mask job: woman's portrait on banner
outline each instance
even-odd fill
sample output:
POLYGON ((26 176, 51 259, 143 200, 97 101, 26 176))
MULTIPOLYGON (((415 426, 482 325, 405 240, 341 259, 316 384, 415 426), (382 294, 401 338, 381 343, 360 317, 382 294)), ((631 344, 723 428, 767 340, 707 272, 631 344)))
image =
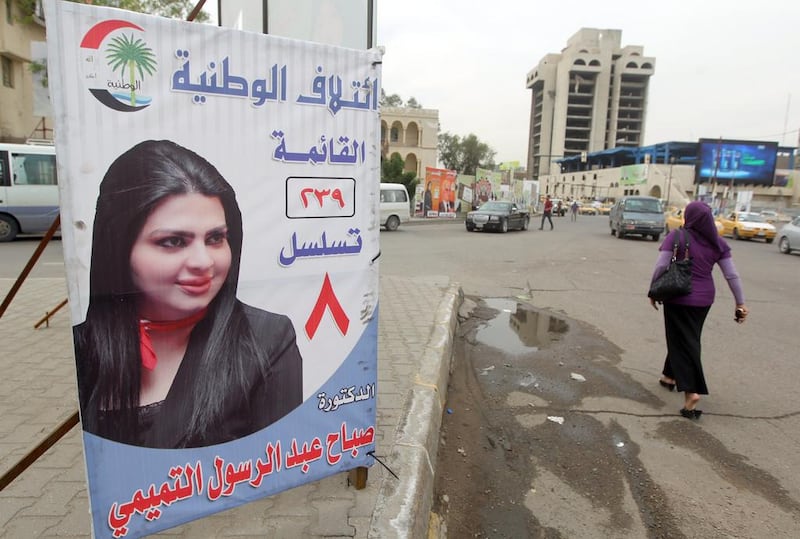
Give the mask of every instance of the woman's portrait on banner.
POLYGON ((194 152, 168 140, 147 140, 132 147, 114 160, 101 181, 94 220, 89 277, 89 302, 85 320, 73 329, 83 430, 125 444, 155 448, 184 448, 209 446, 241 438, 262 429, 280 419, 302 403, 302 361, 291 320, 287 316, 252 307, 236 299, 243 239, 242 217, 233 188, 211 163, 194 152))

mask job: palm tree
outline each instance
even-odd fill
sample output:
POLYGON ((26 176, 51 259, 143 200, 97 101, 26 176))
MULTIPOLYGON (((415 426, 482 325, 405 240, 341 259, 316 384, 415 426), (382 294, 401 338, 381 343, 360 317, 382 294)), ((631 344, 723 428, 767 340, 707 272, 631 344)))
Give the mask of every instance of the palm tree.
POLYGON ((146 46, 142 39, 134 39, 133 35, 123 36, 113 38, 109 44, 107 58, 113 71, 121 68, 121 76, 124 77, 126 66, 129 72, 130 88, 130 106, 136 106, 135 83, 135 75, 137 71, 142 79, 145 73, 152 75, 156 67, 155 56, 150 48, 146 46))

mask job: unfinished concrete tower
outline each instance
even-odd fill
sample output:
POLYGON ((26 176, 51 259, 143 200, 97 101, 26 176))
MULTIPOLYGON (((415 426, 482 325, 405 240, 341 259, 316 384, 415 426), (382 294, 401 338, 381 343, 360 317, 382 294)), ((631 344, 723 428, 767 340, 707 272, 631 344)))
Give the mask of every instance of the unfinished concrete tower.
POLYGON ((532 90, 527 167, 535 180, 539 176, 559 172, 555 159, 622 146, 638 147, 643 144, 649 80, 655 69, 655 58, 643 56, 643 46, 621 46, 621 30, 582 28, 568 40, 567 46, 559 53, 547 54, 527 76, 526 87, 532 90))

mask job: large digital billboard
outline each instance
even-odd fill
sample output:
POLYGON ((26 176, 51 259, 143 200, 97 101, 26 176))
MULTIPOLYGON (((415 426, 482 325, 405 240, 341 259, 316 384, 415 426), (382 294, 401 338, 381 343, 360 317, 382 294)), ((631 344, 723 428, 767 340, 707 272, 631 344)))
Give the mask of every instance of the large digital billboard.
POLYGON ((703 183, 715 181, 732 182, 736 184, 767 185, 772 185, 774 180, 778 144, 773 142, 743 141, 716 139, 700 139, 698 145, 697 164, 695 170, 695 183, 703 183))

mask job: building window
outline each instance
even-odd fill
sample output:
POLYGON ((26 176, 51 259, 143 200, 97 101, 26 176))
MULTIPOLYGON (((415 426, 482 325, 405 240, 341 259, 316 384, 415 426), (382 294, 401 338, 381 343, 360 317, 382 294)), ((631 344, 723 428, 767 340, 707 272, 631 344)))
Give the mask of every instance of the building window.
POLYGON ((390 141, 393 142, 398 142, 399 140, 399 130, 395 127, 393 127, 390 132, 390 141))
POLYGON ((4 56, 0 57, 2 63, 2 80, 3 86, 10 88, 14 88, 13 73, 13 63, 11 59, 7 57, 4 56))

